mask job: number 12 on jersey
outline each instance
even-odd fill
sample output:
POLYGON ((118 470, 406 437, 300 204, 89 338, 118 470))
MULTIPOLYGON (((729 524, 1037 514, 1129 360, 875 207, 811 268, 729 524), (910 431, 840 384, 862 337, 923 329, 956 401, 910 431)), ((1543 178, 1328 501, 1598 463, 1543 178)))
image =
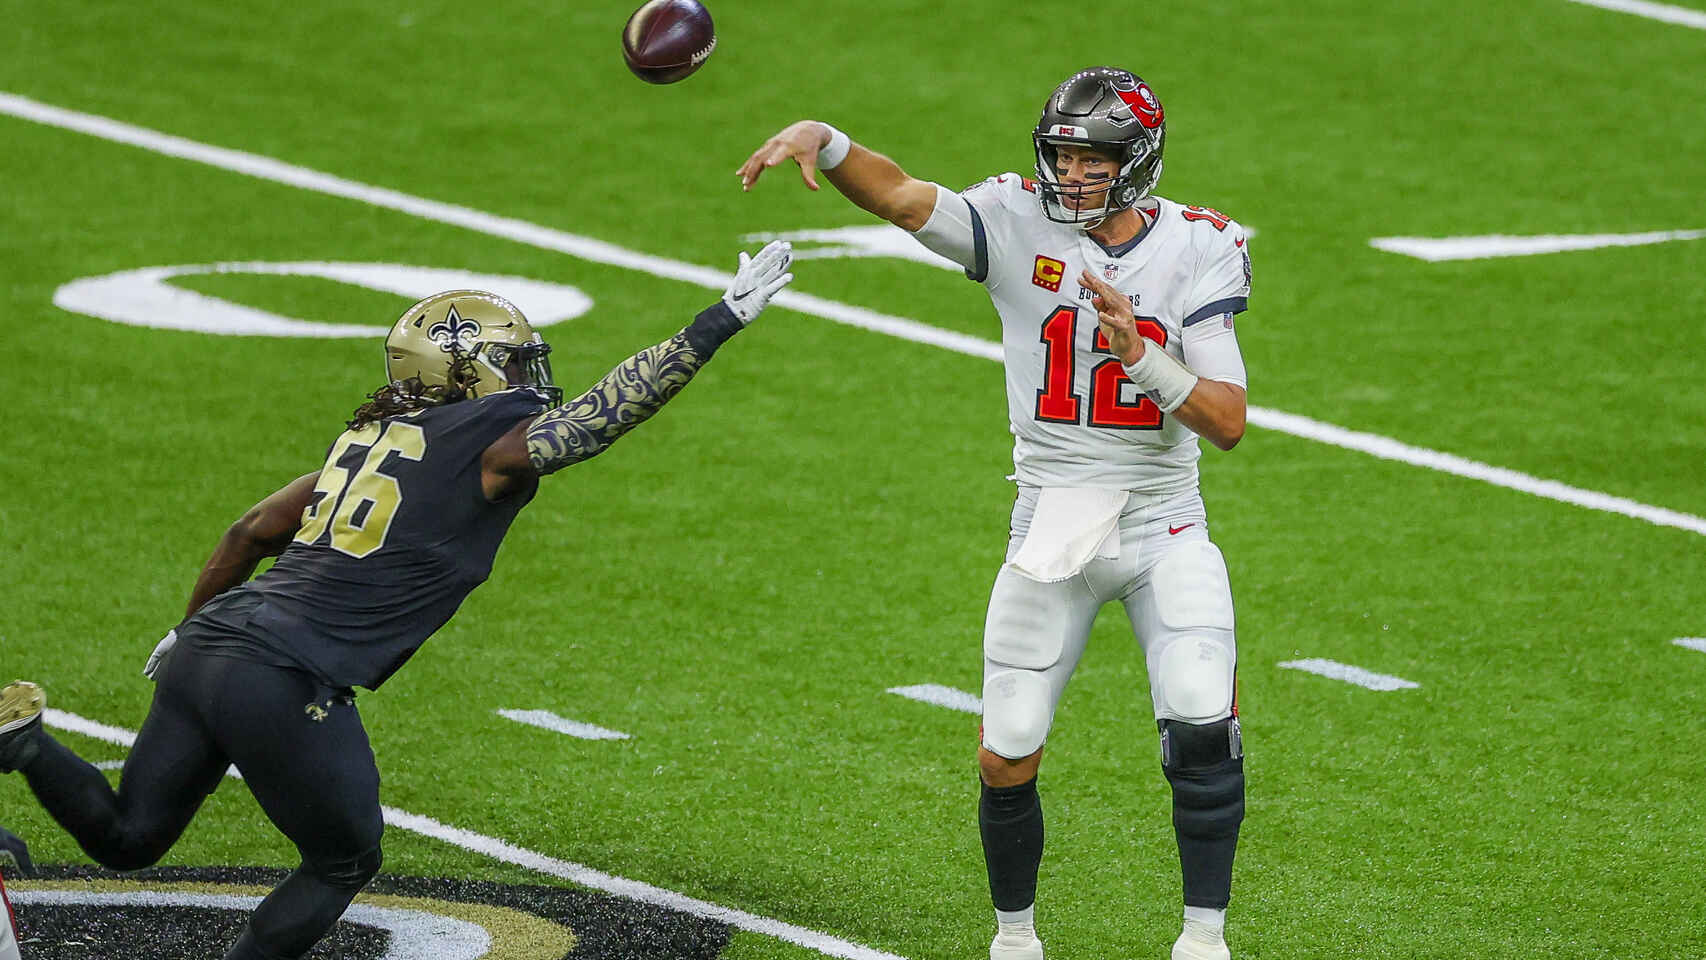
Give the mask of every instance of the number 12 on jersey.
MULTIPOLYGON (((1037 392, 1035 417, 1039 422, 1080 424, 1081 398, 1075 390, 1075 352, 1079 307, 1062 305, 1055 308, 1042 323, 1040 340, 1045 346, 1043 389, 1037 392)), ((1091 369, 1089 426, 1110 429, 1158 430, 1162 427, 1163 413, 1153 401, 1139 391, 1133 403, 1121 400, 1122 387, 1130 382, 1098 324, 1092 351, 1109 356, 1091 369)), ((1138 317, 1135 324, 1142 336, 1164 347, 1168 336, 1165 328, 1153 318, 1138 317)))

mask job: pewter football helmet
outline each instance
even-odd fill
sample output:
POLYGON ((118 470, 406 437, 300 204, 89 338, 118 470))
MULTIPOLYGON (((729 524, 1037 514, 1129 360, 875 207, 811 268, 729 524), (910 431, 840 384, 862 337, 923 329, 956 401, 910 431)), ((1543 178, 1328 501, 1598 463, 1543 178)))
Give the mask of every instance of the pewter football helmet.
POLYGON ((1161 174, 1166 125, 1162 105, 1147 83, 1128 71, 1100 66, 1077 73, 1058 86, 1046 102, 1033 133, 1039 194, 1046 217, 1057 222, 1079 224, 1087 228, 1149 196, 1161 174), (1072 185, 1061 184, 1055 165, 1057 146, 1068 144, 1087 147, 1109 154, 1119 165, 1113 185, 1104 189, 1104 180, 1072 185), (1074 210, 1061 203, 1062 197, 1091 198, 1100 195, 1106 197, 1102 207, 1074 210))

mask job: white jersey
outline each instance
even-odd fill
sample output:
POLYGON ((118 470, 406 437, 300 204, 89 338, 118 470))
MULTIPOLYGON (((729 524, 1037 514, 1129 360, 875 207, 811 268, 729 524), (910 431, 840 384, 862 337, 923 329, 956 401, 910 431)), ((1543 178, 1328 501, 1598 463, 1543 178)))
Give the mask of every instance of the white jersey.
POLYGON ((1104 248, 1082 230, 1046 219, 1031 181, 1010 172, 975 185, 958 195, 940 188, 935 214, 915 236, 928 247, 963 264, 969 278, 984 284, 1001 320, 1016 481, 1023 485, 1123 489, 1156 500, 1197 489, 1198 436, 1134 387, 1100 332, 1090 290, 1078 284, 1081 271, 1088 270, 1131 298, 1140 332, 1203 378, 1246 385, 1231 318, 1246 308, 1251 276, 1244 228, 1216 211, 1151 196, 1142 203, 1151 223, 1137 238, 1117 248, 1104 248))

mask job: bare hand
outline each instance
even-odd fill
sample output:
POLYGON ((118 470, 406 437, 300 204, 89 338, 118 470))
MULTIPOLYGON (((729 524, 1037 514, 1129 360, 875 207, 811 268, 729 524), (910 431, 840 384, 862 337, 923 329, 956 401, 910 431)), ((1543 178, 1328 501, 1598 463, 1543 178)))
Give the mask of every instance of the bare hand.
POLYGON ((1145 349, 1145 340, 1138 331, 1129 298, 1119 292, 1110 284, 1094 276, 1086 269, 1081 273, 1080 284, 1095 293, 1090 303, 1097 310, 1099 325, 1115 355, 1127 366, 1137 362, 1142 356, 1145 349))
POLYGON ((816 121, 807 120, 792 124, 771 138, 748 158, 736 172, 742 181, 743 190, 749 190, 764 170, 791 158, 799 165, 803 181, 813 191, 821 189, 815 178, 818 151, 828 144, 830 135, 826 126, 816 121))

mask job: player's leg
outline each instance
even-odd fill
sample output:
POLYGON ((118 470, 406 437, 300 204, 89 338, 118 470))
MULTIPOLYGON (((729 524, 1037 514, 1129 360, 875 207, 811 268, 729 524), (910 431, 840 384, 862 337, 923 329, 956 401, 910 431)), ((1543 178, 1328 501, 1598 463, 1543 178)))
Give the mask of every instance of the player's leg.
POLYGON ((1173 960, 1224 960, 1231 955, 1223 940, 1225 910, 1229 904, 1233 861, 1244 810, 1243 751, 1235 700, 1236 651, 1232 602, 1224 561, 1218 549, 1202 534, 1181 542, 1170 536, 1137 589, 1125 599, 1128 614, 1145 650, 1153 702, 1161 737, 1162 768, 1173 792, 1173 817, 1181 864, 1185 910, 1184 930, 1173 948, 1173 960))
POLYGON ((383 825, 378 796, 379 778, 369 742, 352 698, 332 692, 302 672, 246 663, 241 676, 232 678, 234 694, 218 707, 224 730, 231 731, 228 750, 266 814, 298 848, 303 862, 256 909, 226 960, 280 960, 304 955, 330 930, 359 891, 378 873, 383 825))
POLYGON ((19 951, 14 918, 2 875, 0 877, 0 960, 21 960, 19 951))
POLYGON ((1004 565, 993 588, 985 627, 982 743, 979 750, 980 780, 979 823, 998 931, 990 952, 992 960, 1037 960, 1043 953, 1033 925, 1036 884, 1044 843, 1044 820, 1036 783, 1041 753, 1058 701, 1084 649, 1091 625, 1101 604, 1080 575, 1056 583, 1042 583, 1004 565))
POLYGON ((117 792, 109 786, 106 775, 39 728, 39 718, 27 748, 14 758, 40 803, 95 861, 115 870, 134 870, 156 863, 178 838, 209 793, 216 787, 228 762, 214 744, 197 711, 196 699, 207 686, 207 658, 187 654, 161 673, 151 708, 126 760, 117 792))

